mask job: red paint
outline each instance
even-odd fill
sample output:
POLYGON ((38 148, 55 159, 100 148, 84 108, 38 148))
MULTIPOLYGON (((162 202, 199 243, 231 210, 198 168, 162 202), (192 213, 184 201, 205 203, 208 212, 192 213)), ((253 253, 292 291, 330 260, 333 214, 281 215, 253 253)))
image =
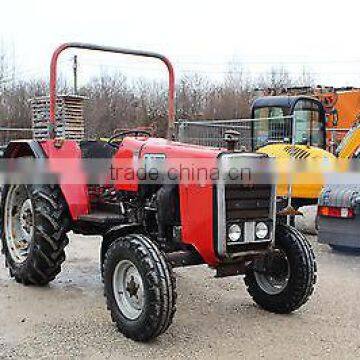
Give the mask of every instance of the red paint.
MULTIPOLYGON (((125 138, 119 149, 115 155, 112 163, 114 169, 132 169, 137 170, 140 166, 144 166, 144 159, 146 154, 165 154, 166 170, 175 169, 180 172, 181 167, 197 169, 201 168, 210 170, 217 167, 217 158, 221 150, 178 143, 156 138, 125 138)), ((211 181, 203 179, 199 181, 184 178, 180 181, 179 190, 183 242, 192 245, 199 253, 207 264, 215 266, 218 262, 214 249, 213 222, 213 186, 211 181)), ((74 221, 81 215, 87 214, 89 210, 89 199, 87 193, 86 179, 81 170, 81 153, 80 149, 75 141, 66 140, 61 148, 54 147, 54 139, 40 143, 46 155, 49 159, 49 164, 52 171, 60 174, 60 185, 74 221), (76 179, 76 184, 71 184, 68 179, 76 179)), ((137 178, 124 178, 124 171, 119 171, 119 178, 112 178, 116 190, 131 191, 138 191, 139 182, 137 178)))
POLYGON ((161 61, 166 65, 168 72, 169 85, 168 96, 168 118, 169 122, 168 133, 168 139, 172 137, 172 131, 174 126, 175 116, 175 76, 173 67, 168 58, 160 54, 154 52, 126 49, 114 47, 102 46, 91 44, 71 42, 60 45, 54 52, 52 56, 50 68, 50 119, 49 119, 51 127, 50 132, 51 138, 55 138, 55 131, 56 121, 55 117, 56 111, 56 94, 57 72, 57 66, 59 55, 65 50, 69 48, 74 48, 99 51, 130 55, 157 59, 161 61))
POLYGON ((50 132, 50 138, 54 138, 56 133, 55 129, 56 123, 56 96, 57 74, 57 66, 58 58, 62 51, 63 51, 69 47, 69 44, 62 44, 62 45, 58 47, 55 51, 52 56, 50 67, 50 119, 49 119, 51 127, 50 132))
POLYGON ((141 147, 145 144, 145 141, 140 139, 134 138, 125 138, 122 143, 114 157, 112 163, 112 168, 110 176, 110 182, 113 183, 116 190, 131 191, 137 191, 139 182, 137 176, 139 157, 141 147))
POLYGON ((192 245, 202 257, 207 264, 213 266, 218 262, 214 249, 213 223, 214 219, 213 208, 213 191, 212 185, 207 184, 203 188, 196 184, 192 184, 187 186, 181 184, 179 188, 180 194, 180 209, 182 228, 182 234, 183 242, 192 245))
MULTIPOLYGON (((195 176, 195 179, 187 178, 187 172, 184 172, 179 186, 180 204, 180 212, 182 228, 182 238, 184 243, 191 244, 199 253, 208 265, 215 265, 218 261, 214 249, 213 222, 213 185, 209 178, 207 179, 195 176)), ((196 169, 201 168, 209 171, 217 167, 217 159, 221 150, 168 141, 163 139, 150 139, 141 147, 141 157, 143 158, 146 153, 152 153, 165 154, 166 158, 166 169, 176 169, 179 173, 183 168, 196 169)))
POLYGON ((70 140, 66 140, 60 149, 54 146, 54 140, 39 142, 48 159, 49 170, 59 175, 59 184, 68 205, 71 216, 73 220, 77 220, 82 215, 88 214, 90 205, 89 202, 86 177, 82 170, 81 157, 81 152, 79 147, 75 141, 70 140))
MULTIPOLYGON (((217 158, 221 150, 168 141, 164 139, 154 138, 145 139, 137 138, 125 138, 117 153, 115 154, 113 164, 114 168, 125 169, 137 169, 144 166, 144 159, 146 154, 165 154, 165 161, 166 171, 176 169, 179 174, 183 168, 196 169, 201 168, 209 170, 217 167, 217 158)), ((179 188, 182 231, 183 242, 194 246, 207 264, 214 265, 218 262, 214 249, 213 226, 213 186, 210 180, 200 179, 200 181, 194 181, 186 178, 188 173, 184 172, 184 176, 180 182, 179 188)), ((126 179, 121 175, 116 181, 115 187, 117 190, 138 191, 138 179, 126 179)), ((119 171, 119 174, 124 174, 124 172, 119 171)))

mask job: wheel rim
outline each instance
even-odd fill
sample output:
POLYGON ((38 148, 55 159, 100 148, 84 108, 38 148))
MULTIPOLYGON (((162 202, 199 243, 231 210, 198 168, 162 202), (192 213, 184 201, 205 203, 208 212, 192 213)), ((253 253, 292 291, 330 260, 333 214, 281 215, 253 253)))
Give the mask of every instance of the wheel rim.
POLYGON ((143 280, 135 265, 130 260, 121 260, 116 267, 113 276, 113 287, 115 299, 122 314, 127 318, 131 320, 137 319, 143 311, 145 301, 143 280))
POLYGON ((27 259, 34 232, 34 214, 32 202, 28 195, 26 188, 22 185, 11 185, 6 197, 4 213, 4 232, 6 244, 11 257, 15 263, 21 264, 27 259))
POLYGON ((276 269, 272 269, 269 271, 259 272, 255 271, 254 274, 257 282, 260 288, 266 293, 270 295, 277 295, 281 293, 287 287, 290 277, 290 265, 288 259, 286 255, 283 251, 276 251, 276 269))

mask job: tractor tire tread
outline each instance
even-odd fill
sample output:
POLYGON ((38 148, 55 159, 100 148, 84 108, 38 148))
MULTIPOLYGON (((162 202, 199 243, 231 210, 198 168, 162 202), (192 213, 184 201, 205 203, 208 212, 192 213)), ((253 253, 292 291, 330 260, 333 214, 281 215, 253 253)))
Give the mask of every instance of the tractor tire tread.
MULTIPOLYGON (((3 231, 2 239, 7 263, 10 271, 10 276, 14 277, 16 281, 25 285, 34 285, 43 286, 54 280, 61 270, 61 265, 65 260, 65 254, 64 249, 69 242, 67 235, 70 225, 70 219, 67 204, 58 186, 52 187, 48 185, 31 185, 26 187, 34 204, 34 237, 30 248, 30 252, 24 263, 19 266, 13 262, 7 249, 3 231)), ((5 221, 2 215, 2 221, 5 221)))
POLYGON ((277 224, 276 231, 276 238, 275 243, 281 243, 286 245, 288 250, 295 262, 296 271, 291 271, 289 283, 284 291, 278 295, 272 296, 265 293, 258 285, 252 267, 248 269, 244 278, 245 284, 250 295, 257 304, 266 310, 277 313, 289 313, 296 310, 306 303, 312 294, 317 280, 317 267, 314 253, 309 243, 303 234, 293 227, 281 224, 277 224))
POLYGON ((111 313, 112 320, 116 323, 119 330, 127 337, 137 341, 148 341, 160 335, 166 331, 172 322, 176 309, 176 280, 172 270, 171 266, 162 252, 158 249, 156 245, 146 237, 140 234, 131 234, 115 240, 110 246, 105 256, 104 265, 104 294, 107 299, 107 306, 111 313), (144 273, 144 278, 147 284, 147 292, 151 300, 148 307, 149 311, 148 318, 143 328, 128 328, 120 314, 112 294, 113 292, 112 287, 108 280, 112 277, 111 271, 114 267, 114 258, 121 256, 124 248, 133 253, 140 263, 139 267, 144 273))

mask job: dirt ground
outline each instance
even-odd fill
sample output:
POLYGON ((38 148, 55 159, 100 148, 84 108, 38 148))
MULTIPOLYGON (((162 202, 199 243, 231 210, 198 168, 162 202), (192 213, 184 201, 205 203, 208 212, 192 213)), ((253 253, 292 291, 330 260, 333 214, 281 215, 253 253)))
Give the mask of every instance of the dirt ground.
POLYGON ((262 310, 256 306, 246 292, 242 279, 238 277, 219 279, 213 278, 213 271, 204 266, 176 270, 178 281, 178 310, 173 324, 166 334, 148 344, 139 344, 125 338, 117 332, 105 307, 98 263, 99 238, 72 235, 70 245, 67 250, 68 258, 59 277, 49 287, 41 288, 23 287, 8 278, 7 271, 2 264, 0 271, 0 359, 48 358, 55 359, 81 358, 92 359, 128 359, 132 358, 149 359, 189 358, 196 359, 256 359, 260 358, 273 359, 345 358, 350 359, 360 357, 360 256, 339 254, 317 244, 314 237, 309 238, 314 246, 318 262, 318 282, 316 292, 305 306, 291 315, 275 315, 262 310))

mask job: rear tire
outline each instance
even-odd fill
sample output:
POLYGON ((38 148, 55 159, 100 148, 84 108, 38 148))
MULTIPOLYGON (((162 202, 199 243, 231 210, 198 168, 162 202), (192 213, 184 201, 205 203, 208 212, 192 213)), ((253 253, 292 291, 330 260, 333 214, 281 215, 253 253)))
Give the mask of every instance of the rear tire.
POLYGON ((248 292, 256 303, 266 310, 277 313, 289 313, 297 309, 307 302, 310 296, 313 292, 316 281, 316 264, 314 254, 308 241, 299 231, 292 227, 278 224, 276 227, 275 247, 277 256, 272 259, 268 266, 259 266, 263 271, 256 270, 256 263, 248 268, 245 277, 245 282, 248 292))
POLYGON ((6 265, 9 269, 10 276, 14 277, 16 281, 25 285, 45 285, 54 280, 61 270, 61 265, 65 259, 64 247, 69 243, 67 235, 70 223, 68 208, 58 185, 5 185, 2 194, 2 212, 1 221, 3 250, 6 260, 6 265))
POLYGON ((164 333, 172 322, 176 309, 176 281, 171 268, 164 255, 151 240, 141 234, 134 234, 117 239, 109 248, 105 256, 104 267, 104 293, 107 300, 107 306, 111 313, 112 319, 116 324, 120 332, 127 337, 137 341, 148 341, 164 333))

